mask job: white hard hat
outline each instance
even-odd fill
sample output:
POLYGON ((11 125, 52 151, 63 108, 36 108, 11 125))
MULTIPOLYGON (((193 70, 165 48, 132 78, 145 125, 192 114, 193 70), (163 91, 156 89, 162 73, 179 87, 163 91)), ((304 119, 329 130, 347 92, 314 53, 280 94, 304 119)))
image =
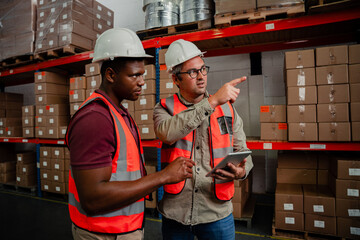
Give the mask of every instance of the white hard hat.
POLYGON ((189 41, 183 40, 184 39, 179 39, 170 44, 170 45, 166 53, 165 54, 165 61, 167 68, 168 71, 172 71, 173 67, 177 65, 185 62, 197 56, 201 56, 206 52, 201 52, 197 47, 196 45, 189 41))
POLYGON ((142 58, 154 57, 146 53, 140 40, 134 31, 124 28, 114 28, 106 31, 101 34, 96 41, 94 50, 94 54, 92 62, 97 62, 112 59, 116 57, 133 57, 142 58))

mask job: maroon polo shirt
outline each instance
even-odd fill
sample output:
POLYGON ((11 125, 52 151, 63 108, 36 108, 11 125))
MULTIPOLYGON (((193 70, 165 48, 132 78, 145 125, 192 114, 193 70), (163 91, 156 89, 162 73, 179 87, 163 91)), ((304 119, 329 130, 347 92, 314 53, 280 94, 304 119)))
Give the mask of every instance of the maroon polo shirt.
MULTIPOLYGON (((69 133, 68 138, 71 160, 71 167, 74 169, 91 169, 111 166, 113 157, 116 149, 116 136, 112 117, 107 106, 102 101, 93 101, 77 112, 71 121, 71 125, 69 125, 69 133)), ((128 111, 121 104, 120 108, 116 106, 110 98, 101 90, 96 90, 96 92, 103 95, 116 109, 123 117, 134 137, 138 146, 139 146, 139 139, 134 122, 128 111)))

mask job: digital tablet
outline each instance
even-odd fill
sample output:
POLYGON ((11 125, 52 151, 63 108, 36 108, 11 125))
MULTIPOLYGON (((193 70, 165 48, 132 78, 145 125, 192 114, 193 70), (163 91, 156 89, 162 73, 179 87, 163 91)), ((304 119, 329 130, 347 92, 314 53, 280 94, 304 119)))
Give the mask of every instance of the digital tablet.
POLYGON ((226 164, 230 162, 236 166, 240 163, 253 152, 251 151, 242 151, 244 152, 240 152, 230 153, 217 165, 209 172, 207 173, 206 177, 208 177, 213 173, 214 173, 216 169, 223 169, 228 165, 226 164))

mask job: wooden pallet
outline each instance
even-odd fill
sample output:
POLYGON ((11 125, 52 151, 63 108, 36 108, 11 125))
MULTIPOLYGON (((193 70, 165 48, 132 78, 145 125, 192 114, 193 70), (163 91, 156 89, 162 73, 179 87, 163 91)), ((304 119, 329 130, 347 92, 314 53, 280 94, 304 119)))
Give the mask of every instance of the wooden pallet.
POLYGON ((136 32, 141 40, 157 37, 168 35, 183 33, 185 33, 199 30, 210 29, 212 26, 212 19, 205 19, 207 20, 203 20, 187 23, 174 25, 163 27, 161 27, 150 29, 138 31, 136 32))
POLYGON ((356 0, 309 0, 308 3, 308 13, 311 14, 328 12, 341 10, 349 8, 356 6, 360 6, 360 1, 356 0))
POLYGON ((237 12, 222 14, 218 14, 214 16, 214 23, 217 28, 233 26, 237 25, 261 22, 268 20, 280 19, 298 16, 305 14, 305 8, 304 4, 298 4, 294 5, 285 5, 277 6, 261 7, 263 8, 245 10, 241 12, 237 12))
POLYGON ((256 198, 253 196, 251 196, 246 203, 244 207, 244 211, 241 217, 242 218, 234 218, 234 220, 244 222, 246 222, 247 229, 252 227, 252 221, 254 213, 256 202, 256 198))
POLYGON ((40 52, 35 53, 34 58, 41 61, 50 59, 54 58, 58 58, 71 55, 75 55, 75 54, 87 51, 89 51, 89 50, 79 47, 72 45, 67 45, 61 47, 50 49, 40 52))
POLYGON ((277 237, 279 237, 291 240, 346 240, 347 238, 337 236, 329 235, 322 234, 305 231, 296 231, 281 229, 275 227, 273 222, 272 229, 272 236, 277 237))
POLYGON ((8 183, 4 183, 0 184, 1 188, 7 190, 12 190, 21 193, 25 193, 33 195, 36 195, 36 186, 20 186, 15 183, 17 182, 10 182, 8 183))
POLYGON ((3 60, 1 61, 0 66, 2 68, 12 68, 18 66, 32 63, 34 60, 34 55, 32 54, 26 54, 24 55, 11 57, 3 60))

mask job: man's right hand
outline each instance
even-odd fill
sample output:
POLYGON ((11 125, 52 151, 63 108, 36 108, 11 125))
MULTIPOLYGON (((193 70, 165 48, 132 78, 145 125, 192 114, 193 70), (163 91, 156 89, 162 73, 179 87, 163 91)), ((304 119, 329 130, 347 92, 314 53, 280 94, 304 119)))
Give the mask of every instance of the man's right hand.
POLYGON ((177 183, 188 178, 192 178, 192 168, 195 164, 195 162, 190 159, 182 157, 178 157, 178 158, 171 162, 163 171, 165 179, 166 184, 170 184, 177 183))
POLYGON ((243 77, 235 79, 223 85, 214 95, 210 96, 208 100, 210 104, 213 109, 218 106, 230 101, 230 103, 234 103, 238 96, 240 92, 240 89, 235 87, 238 84, 246 80, 247 78, 248 77, 244 76, 243 77))

